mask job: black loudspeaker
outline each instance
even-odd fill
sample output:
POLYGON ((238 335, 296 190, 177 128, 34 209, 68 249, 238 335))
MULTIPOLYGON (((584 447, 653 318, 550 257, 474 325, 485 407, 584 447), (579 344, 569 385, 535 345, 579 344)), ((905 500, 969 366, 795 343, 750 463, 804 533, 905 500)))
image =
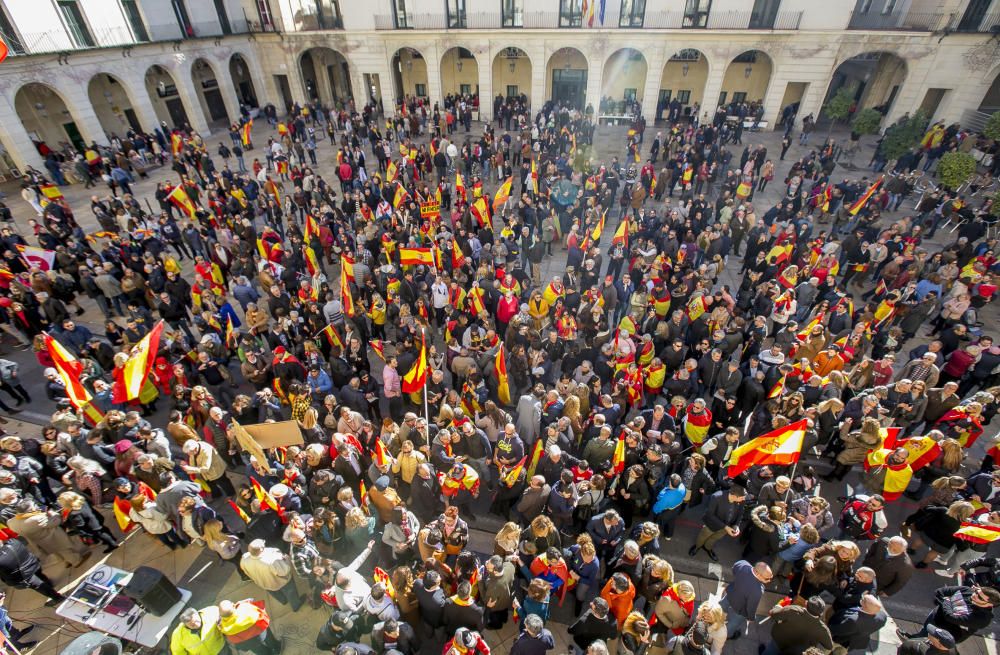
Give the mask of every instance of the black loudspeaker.
POLYGON ((182 596, 178 589, 161 571, 141 565, 135 572, 123 591, 124 595, 130 598, 144 610, 155 616, 161 616, 181 600, 182 596))

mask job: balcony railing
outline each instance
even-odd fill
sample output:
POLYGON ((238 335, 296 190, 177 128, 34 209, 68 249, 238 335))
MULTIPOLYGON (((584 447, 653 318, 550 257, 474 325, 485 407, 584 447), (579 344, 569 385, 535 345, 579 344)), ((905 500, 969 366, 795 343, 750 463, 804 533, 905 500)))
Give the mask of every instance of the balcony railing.
POLYGON ((442 11, 441 13, 431 13, 409 14, 403 19, 395 20, 393 15, 389 14, 375 14, 375 30, 381 30, 410 29, 446 29, 447 20, 445 15, 442 11))
POLYGON ((949 14, 937 13, 911 13, 906 14, 856 13, 851 16, 848 29, 857 30, 921 31, 931 32, 943 29, 947 26, 951 18, 949 14))
MULTIPOLYGON (((219 23, 193 23, 187 33, 176 23, 161 25, 145 25, 149 38, 142 40, 135 38, 129 28, 122 26, 90 30, 93 46, 78 46, 70 33, 58 29, 45 32, 23 32, 18 35, 13 35, 0 31, 0 36, 8 46, 10 56, 16 56, 59 53, 101 48, 133 46, 151 42, 172 41, 188 38, 227 36, 219 23)), ((259 25, 253 24, 242 18, 230 18, 230 35, 253 33, 272 30, 262 30, 259 25)))
POLYGON ((751 11, 719 11, 709 13, 706 25, 707 29, 725 30, 738 29, 775 30, 798 30, 803 11, 793 11, 779 12, 773 16, 764 16, 756 15, 751 11))
POLYGON ((960 17, 954 27, 955 31, 964 32, 994 33, 1000 30, 1000 13, 991 13, 983 16, 978 23, 967 22, 960 17))

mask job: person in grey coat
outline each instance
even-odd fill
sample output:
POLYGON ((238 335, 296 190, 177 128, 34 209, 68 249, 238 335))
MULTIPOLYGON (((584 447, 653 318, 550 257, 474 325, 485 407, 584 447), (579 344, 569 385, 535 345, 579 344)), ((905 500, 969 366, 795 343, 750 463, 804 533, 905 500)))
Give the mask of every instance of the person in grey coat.
POLYGON ((727 615, 727 626, 730 640, 738 639, 745 631, 749 621, 756 620, 757 610, 764 593, 764 586, 772 580, 773 576, 771 568, 765 562, 760 562, 754 565, 745 560, 738 560, 733 567, 733 581, 726 587, 721 604, 727 615))
POLYGON ((156 508, 177 525, 179 520, 178 507, 183 498, 190 496, 198 497, 201 491, 199 485, 189 480, 178 480, 173 472, 168 471, 161 474, 160 479, 161 489, 155 500, 156 508))
POLYGON ((863 561, 863 565, 875 570, 878 593, 885 596, 892 596, 901 590, 912 576, 915 570, 913 563, 906 551, 908 544, 906 540, 900 536, 882 537, 876 540, 869 546, 863 561))
POLYGON ((524 620, 523 629, 511 646, 510 655, 542 655, 555 648, 554 638, 550 631, 545 628, 541 617, 530 613, 524 620))

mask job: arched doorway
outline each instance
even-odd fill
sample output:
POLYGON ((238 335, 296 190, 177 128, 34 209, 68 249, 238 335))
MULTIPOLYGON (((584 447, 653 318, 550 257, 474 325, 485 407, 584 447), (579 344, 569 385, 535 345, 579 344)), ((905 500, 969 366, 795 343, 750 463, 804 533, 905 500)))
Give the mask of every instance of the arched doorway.
POLYGON ((625 114, 627 106, 633 103, 642 103, 648 68, 646 60, 641 51, 631 48, 616 50, 606 61, 603 70, 599 114, 625 114))
POLYGON ((554 101, 563 103, 580 110, 584 109, 587 87, 588 67, 588 61, 581 51, 572 47, 564 47, 554 52, 548 60, 546 70, 546 86, 549 91, 549 97, 554 101))
POLYGON ((838 65, 833 74, 824 103, 835 95, 842 89, 847 89, 855 99, 857 109, 874 108, 884 115, 889 113, 907 74, 907 66, 905 61, 895 54, 886 52, 866 52, 847 59, 838 65))
POLYGON ((304 52, 300 59, 300 70, 305 90, 308 98, 328 106, 341 106, 353 98, 349 64, 345 56, 333 49, 324 47, 315 47, 304 52))
POLYGON ((168 70, 158 65, 154 65, 147 70, 145 77, 145 85, 158 120, 166 124, 170 127, 183 127, 189 123, 186 109, 179 95, 176 82, 168 70))
POLYGON ((426 61, 420 52, 413 48, 403 47, 392 56, 392 69, 394 77, 394 88, 396 96, 396 104, 400 103, 404 97, 416 96, 428 100, 428 78, 426 61))
POLYGON ((478 63, 473 53, 465 47, 453 47, 446 51, 442 57, 440 69, 441 73, 442 96, 454 95, 479 97, 479 76, 478 63))
POLYGON ((119 79, 108 73, 99 73, 92 78, 88 84, 88 95, 92 108, 97 116, 103 130, 108 137, 112 135, 123 136, 130 128, 142 132, 142 127, 134 110, 129 95, 119 79))
POLYGON ((33 82, 20 87, 15 96, 15 109, 27 133, 37 148, 42 143, 52 150, 60 150, 64 144, 69 143, 81 151, 85 149, 86 143, 75 120, 62 97, 52 88, 44 84, 33 82))
POLYGON ((683 49, 674 53, 666 63, 662 71, 654 120, 668 119, 673 115, 674 119, 690 118, 695 113, 694 106, 704 106, 704 93, 709 73, 709 63, 704 53, 696 49, 683 49))
POLYGON ((252 78, 249 65, 243 57, 238 53, 232 55, 229 62, 229 71, 239 102, 248 107, 259 107, 256 91, 252 78))
POLYGON ((744 102, 755 103, 762 103, 766 97, 773 69, 772 61, 766 53, 758 50, 748 50, 735 57, 729 64, 724 75, 718 105, 731 105, 744 102))
POLYGON ((521 96, 527 97, 530 105, 532 66, 530 59, 525 51, 515 47, 503 48, 495 57, 492 66, 492 84, 494 93, 508 99, 521 96))
POLYGON ((203 58, 198 58, 192 64, 191 73, 199 103, 209 125, 228 126, 229 120, 218 78, 212 65, 203 58))

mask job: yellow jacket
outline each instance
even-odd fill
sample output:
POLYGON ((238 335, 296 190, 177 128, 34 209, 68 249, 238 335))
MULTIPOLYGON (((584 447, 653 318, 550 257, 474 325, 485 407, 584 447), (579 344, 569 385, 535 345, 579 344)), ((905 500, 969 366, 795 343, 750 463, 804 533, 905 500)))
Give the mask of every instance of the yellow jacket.
POLYGON ((202 621, 200 630, 195 631, 182 624, 178 625, 172 633, 170 641, 170 655, 216 655, 221 652, 226 645, 225 638, 219 628, 218 623, 220 617, 218 607, 210 606, 199 611, 202 621))

